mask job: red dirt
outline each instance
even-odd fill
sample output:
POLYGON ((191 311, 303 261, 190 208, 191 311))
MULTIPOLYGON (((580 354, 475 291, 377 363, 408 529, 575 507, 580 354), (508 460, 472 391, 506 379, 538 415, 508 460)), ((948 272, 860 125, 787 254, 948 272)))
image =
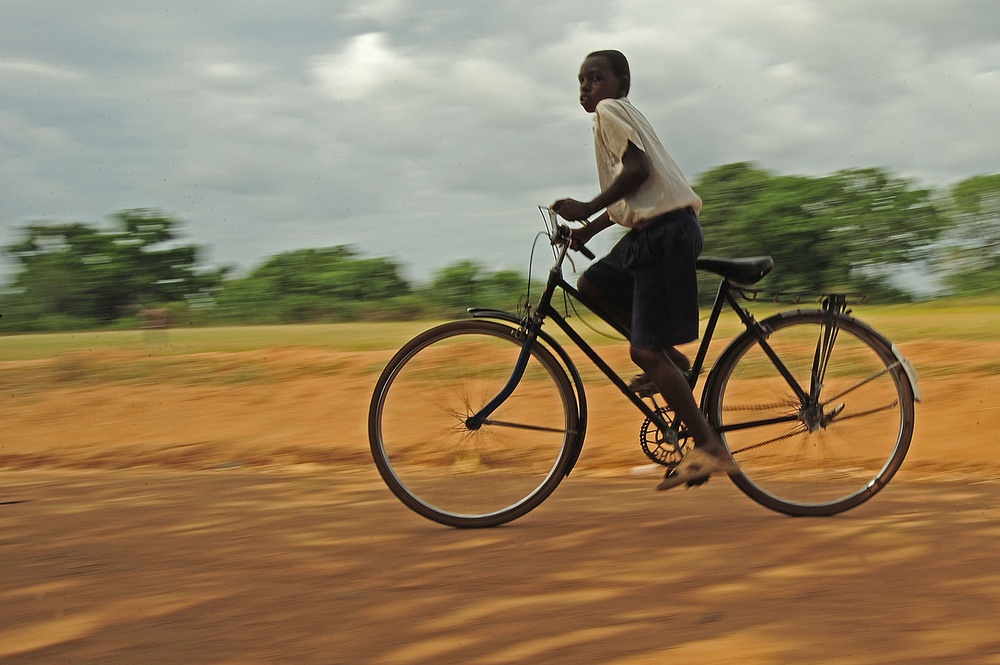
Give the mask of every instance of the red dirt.
MULTIPOLYGON (((5 571, 0 587, 0 662, 407 663, 649 663, 669 661, 708 663, 1000 663, 996 618, 1000 612, 1000 568, 995 548, 1000 531, 1000 458, 993 454, 1000 417, 1000 375, 959 371, 997 362, 1000 343, 923 343, 902 347, 923 374, 915 438, 905 466, 885 491, 855 511, 827 520, 790 519, 765 511, 720 479, 698 490, 653 493, 654 479, 631 479, 628 469, 645 461, 635 439, 640 422, 614 390, 588 383, 593 416, 580 467, 543 507, 509 526, 481 532, 456 531, 424 521, 395 501, 371 469, 364 422, 371 388, 389 353, 338 353, 297 349, 190 358, 210 369, 237 364, 274 371, 275 381, 167 377, 157 385, 129 382, 1 383, 0 408, 6 430, 0 448, 0 533, 5 571)), ((53 372, 52 361, 1 364, 0 369, 53 372)), ((106 353, 89 364, 135 361, 106 353)))

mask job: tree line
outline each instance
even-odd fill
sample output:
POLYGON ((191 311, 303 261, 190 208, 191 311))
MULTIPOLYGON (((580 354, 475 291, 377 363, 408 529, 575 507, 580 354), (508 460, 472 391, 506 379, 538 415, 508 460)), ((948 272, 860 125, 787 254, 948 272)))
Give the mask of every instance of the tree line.
POLYGON ((526 278, 513 271, 488 272, 472 261, 463 261, 440 270, 428 285, 413 285, 401 276, 401 266, 386 258, 364 258, 349 246, 297 250, 274 255, 244 277, 231 277, 232 269, 201 266, 201 247, 178 244, 180 222, 155 210, 127 210, 112 215, 112 229, 102 229, 83 224, 33 224, 23 227, 21 240, 2 249, 20 266, 10 285, 0 291, 0 332, 60 331, 104 327, 135 327, 153 310, 174 324, 216 325, 404 319, 457 316, 471 304, 509 309, 516 305, 526 278))
MULTIPOLYGON (((402 277, 400 266, 387 258, 366 258, 349 246, 297 250, 272 256, 245 276, 235 277, 230 269, 202 265, 202 248, 180 242, 180 222, 154 210, 127 210, 112 215, 112 229, 86 224, 30 224, 19 229, 20 239, 2 249, 18 266, 12 281, 0 291, 3 333, 136 325, 140 311, 166 308, 173 320, 203 325, 405 319, 461 315, 469 305, 515 308, 527 285, 527 276, 510 271, 488 272, 475 262, 463 261, 439 270, 427 284, 412 284, 402 277)), ((820 177, 775 174, 751 163, 734 163, 705 172, 693 185, 706 202, 700 218, 705 234, 705 254, 717 256, 772 255, 779 268, 762 285, 769 289, 800 292, 840 290, 868 293, 869 299, 898 303, 918 296, 904 276, 920 275, 938 285, 937 294, 992 295, 1000 282, 1000 174, 971 177, 939 193, 877 168, 846 170, 820 177)))

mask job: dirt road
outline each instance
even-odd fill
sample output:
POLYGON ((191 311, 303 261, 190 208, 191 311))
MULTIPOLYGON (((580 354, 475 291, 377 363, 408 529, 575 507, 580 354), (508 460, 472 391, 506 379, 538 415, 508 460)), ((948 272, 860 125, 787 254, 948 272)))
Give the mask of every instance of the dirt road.
POLYGON ((1000 342, 926 342, 904 348, 924 374, 914 443, 899 475, 871 502, 834 519, 792 519, 763 510, 722 479, 697 490, 654 493, 655 478, 631 479, 629 468, 644 461, 636 441, 636 415, 612 389, 591 381, 592 421, 578 469, 540 509, 503 528, 473 532, 452 530, 426 521, 404 508, 376 478, 367 449, 364 417, 374 378, 391 353, 342 353, 311 349, 277 349, 231 354, 195 354, 169 362, 98 351, 46 360, 6 363, 0 405, 4 426, 0 445, 0 663, 210 663, 214 665, 280 663, 753 663, 1000 663, 1000 456, 995 455, 1000 377, 994 370, 1000 342))
POLYGON ((875 500, 845 515, 822 519, 792 519, 765 511, 720 478, 697 490, 654 493, 648 480, 571 476, 546 504, 517 523, 486 531, 457 531, 422 520, 397 503, 371 471, 305 465, 267 471, 237 469, 198 472, 160 469, 20 471, 0 473, 0 540, 4 572, 0 579, 0 663, 664 663, 999 663, 1000 596, 1000 485, 990 476, 903 473, 875 500))

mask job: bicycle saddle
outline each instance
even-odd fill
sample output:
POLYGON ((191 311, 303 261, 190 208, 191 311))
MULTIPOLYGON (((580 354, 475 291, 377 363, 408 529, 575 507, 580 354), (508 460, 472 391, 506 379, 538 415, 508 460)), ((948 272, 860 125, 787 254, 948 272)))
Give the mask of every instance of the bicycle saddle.
POLYGON ((707 257, 699 258, 696 265, 698 269, 706 270, 721 276, 737 284, 751 285, 757 282, 770 272, 774 264, 771 256, 761 256, 748 258, 730 259, 707 257))

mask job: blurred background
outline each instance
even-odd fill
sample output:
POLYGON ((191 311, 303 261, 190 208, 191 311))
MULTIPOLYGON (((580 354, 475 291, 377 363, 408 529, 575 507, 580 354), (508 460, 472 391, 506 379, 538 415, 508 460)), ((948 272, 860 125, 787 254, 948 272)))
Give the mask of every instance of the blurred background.
MULTIPOLYGON (((706 255, 772 254, 777 265, 768 288, 862 290, 885 302, 992 293, 1000 275, 1000 135, 986 130, 1000 112, 1000 5, 984 1, 902 2, 715 0, 700 2, 496 2, 409 1, 256 3, 180 1, 166 8, 111 1, 88 5, 55 0, 46 3, 6 2, 0 7, 0 306, 3 332, 137 325, 143 310, 166 310, 173 320, 204 324, 332 321, 436 317, 462 311, 470 304, 510 307, 524 288, 532 239, 541 226, 534 207, 567 196, 590 199, 597 191, 589 116, 577 105, 576 72, 589 50, 617 47, 630 57, 633 76, 631 99, 647 116, 705 201, 706 255)), ((610 233, 595 244, 599 254, 615 240, 610 233)))

